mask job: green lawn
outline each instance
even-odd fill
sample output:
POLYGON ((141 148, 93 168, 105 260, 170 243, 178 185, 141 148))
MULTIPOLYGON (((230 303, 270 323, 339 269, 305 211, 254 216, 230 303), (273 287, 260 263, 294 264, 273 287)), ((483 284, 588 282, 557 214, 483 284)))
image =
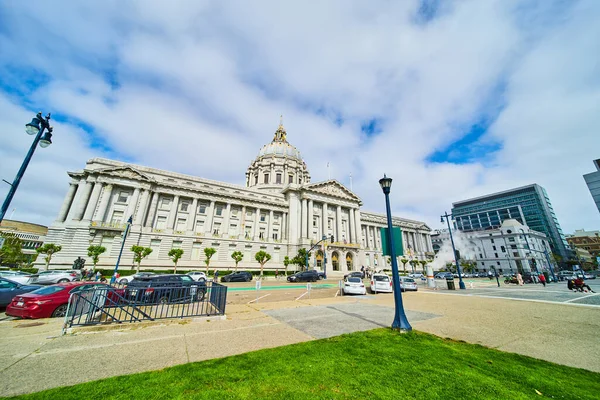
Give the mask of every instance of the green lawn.
POLYGON ((460 342, 452 341, 421 333, 400 334, 387 329, 362 332, 219 359, 182 365, 158 371, 118 377, 69 387, 55 389, 19 397, 26 399, 157 399, 180 398, 218 399, 410 399, 519 399, 526 398, 597 399, 600 394, 600 374, 558 365, 527 357, 460 342))

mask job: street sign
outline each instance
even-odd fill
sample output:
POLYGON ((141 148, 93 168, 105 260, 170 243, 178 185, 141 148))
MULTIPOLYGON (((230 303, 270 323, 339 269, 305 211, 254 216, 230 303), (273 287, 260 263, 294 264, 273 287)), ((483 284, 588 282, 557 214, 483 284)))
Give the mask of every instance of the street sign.
POLYGON ((307 291, 310 292, 311 290, 312 285, 311 283, 307 283, 307 291))
POLYGON ((262 285, 262 282, 260 280, 256 280, 255 284, 256 290, 260 290, 262 285))

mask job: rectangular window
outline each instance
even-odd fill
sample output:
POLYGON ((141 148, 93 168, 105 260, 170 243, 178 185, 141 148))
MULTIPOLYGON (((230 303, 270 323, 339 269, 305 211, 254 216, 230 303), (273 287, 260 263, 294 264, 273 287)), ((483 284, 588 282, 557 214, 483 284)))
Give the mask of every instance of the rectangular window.
POLYGON ((510 237, 512 238, 509 238, 509 242, 515 242, 515 238, 514 237, 510 237))
POLYGON ((328 229, 332 229, 333 221, 333 219, 332 218, 328 218, 328 229))
MULTIPOLYGON (((499 266, 502 264, 498 261, 497 264, 499 266)), ((502 270, 499 271, 502 272, 502 270)))
POLYGON ((259 178, 258 175, 255 175, 255 185, 259 184, 258 183, 259 178))
POLYGON ((222 215, 223 211, 223 206, 219 205, 217 205, 216 208, 215 215, 220 216, 222 215))
POLYGON ((274 231, 272 237, 274 240, 278 240, 278 231, 274 231))
POLYGON ((173 241, 172 245, 172 249, 181 249, 182 245, 182 241, 173 241))
MULTIPOLYGON (((494 244, 494 239, 490 239, 492 244, 493 242, 494 244)), ((490 235, 491 237, 491 234, 490 235)))
POLYGON ((232 236, 237 236, 238 234, 238 225, 236 224, 230 224, 229 229, 229 235, 232 236))
POLYGON ((246 239, 251 239, 252 237, 251 238, 252 231, 252 227, 248 226, 246 226, 245 229, 245 234, 244 234, 246 239))
POLYGON ((265 239, 265 229, 263 228, 261 228, 259 234, 259 238, 261 239, 265 239))
POLYGON ((120 203, 127 203, 128 198, 129 196, 129 192, 124 191, 120 191, 118 197, 117 202, 120 203))
POLYGON ((317 221, 317 217, 313 217, 313 227, 317 227, 318 226, 317 221))
POLYGON ((247 212, 246 210, 246 217, 252 217, 253 213, 252 215, 252 211, 248 210, 247 212))
POLYGON ((213 234, 218 235, 220 232, 220 228, 221 224, 219 223, 214 223, 213 228, 213 234))
POLYGON ((293 183, 293 175, 289 175, 288 179, 288 183, 291 184, 293 183))
POLYGON ((190 202, 184 201, 180 203, 180 211, 185 212, 187 212, 188 211, 189 203, 190 202))
POLYGON ((275 222, 279 221, 279 216, 278 214, 274 214, 274 215, 273 217, 275 222))
POLYGON ((240 210, 233 208, 235 209, 231 209, 231 218, 236 219, 238 218, 238 211, 240 210))
POLYGON ((154 259, 158 259, 161 241, 160 239, 152 239, 150 243, 150 248, 152 249, 152 253, 149 256, 149 258, 154 259))
POLYGON ((195 233, 200 233, 204 232, 204 222, 203 220, 200 220, 196 221, 195 229, 195 233))
POLYGON ((160 202, 160 209, 169 209, 171 205, 171 199, 169 198, 162 198, 160 202))
POLYGON ((514 249, 512 250, 517 249, 517 246, 515 245, 511 245, 511 249, 514 249))
POLYGON ((200 260, 201 256, 203 253, 201 247, 202 243, 198 242, 194 242, 192 245, 192 249, 191 258, 193 260, 200 260))
POLYGON ((513 256, 515 257, 519 257, 519 253, 517 252, 513 252, 513 256))
POLYGON ((269 182, 269 174, 264 174, 264 178, 263 182, 264 184, 268 184, 269 182))
POLYGON ((495 258, 498 258, 498 253, 493 253, 495 254, 495 258))
POLYGON ((206 212, 206 208, 207 208, 206 204, 202 203, 199 206, 198 212, 201 214, 205 214, 206 212))
POLYGON ((177 220, 176 229, 178 231, 185 231, 186 229, 187 222, 186 219, 182 218, 180 218, 177 220))
POLYGON ((263 222, 267 221, 266 220, 266 215, 265 213, 261 213, 260 217, 260 221, 263 222))
POLYGON ((111 224, 121 224, 123 219, 123 211, 114 211, 111 218, 111 224))
POLYGON ((165 229, 167 224, 167 217, 165 216, 159 216, 157 217, 156 228, 159 229, 165 229))
POLYGON ((507 251, 506 250, 505 246, 501 246, 501 250, 503 253, 507 251))
POLYGON ((276 176, 276 182, 277 184, 281 184, 282 182, 282 175, 281 173, 277 173, 276 176))
POLYGON ((480 252, 479 256, 482 260, 483 258, 483 256, 480 252))
POLYGON ((493 250, 496 251, 497 250, 496 246, 493 246, 493 250))

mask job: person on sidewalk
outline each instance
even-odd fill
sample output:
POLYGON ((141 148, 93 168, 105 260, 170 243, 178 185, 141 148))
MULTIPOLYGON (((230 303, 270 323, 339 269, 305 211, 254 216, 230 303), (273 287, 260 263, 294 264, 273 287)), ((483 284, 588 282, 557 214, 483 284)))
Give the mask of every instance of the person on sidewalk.
POLYGON ((217 283, 218 283, 218 279, 219 273, 217 269, 215 267, 214 274, 214 282, 217 283))
POLYGON ((544 274, 542 273, 540 273, 539 278, 540 282, 542 283, 545 288, 546 285, 546 279, 544 274))
POLYGON ((518 284, 519 286, 523 286, 524 284, 522 276, 520 272, 517 272, 516 279, 517 277, 518 284))
POLYGON ((587 292, 588 291, 595 293, 590 287, 589 285, 585 284, 584 280, 579 276, 575 279, 574 283, 575 287, 579 290, 587 292))
POLYGON ((279 276, 278 268, 277 270, 276 268, 275 275, 275 279, 278 280, 279 276))

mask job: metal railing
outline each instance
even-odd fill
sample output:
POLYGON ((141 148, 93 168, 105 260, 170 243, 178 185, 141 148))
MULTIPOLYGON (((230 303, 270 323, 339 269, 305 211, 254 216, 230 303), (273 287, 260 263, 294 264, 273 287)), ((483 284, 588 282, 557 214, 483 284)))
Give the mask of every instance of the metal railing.
POLYGON ((162 287, 126 287, 122 288, 100 285, 79 291, 71 294, 68 305, 63 328, 63 335, 69 327, 117 323, 126 323, 157 320, 161 319, 224 315, 227 295, 227 287, 218 283, 210 282, 205 285, 162 287))

